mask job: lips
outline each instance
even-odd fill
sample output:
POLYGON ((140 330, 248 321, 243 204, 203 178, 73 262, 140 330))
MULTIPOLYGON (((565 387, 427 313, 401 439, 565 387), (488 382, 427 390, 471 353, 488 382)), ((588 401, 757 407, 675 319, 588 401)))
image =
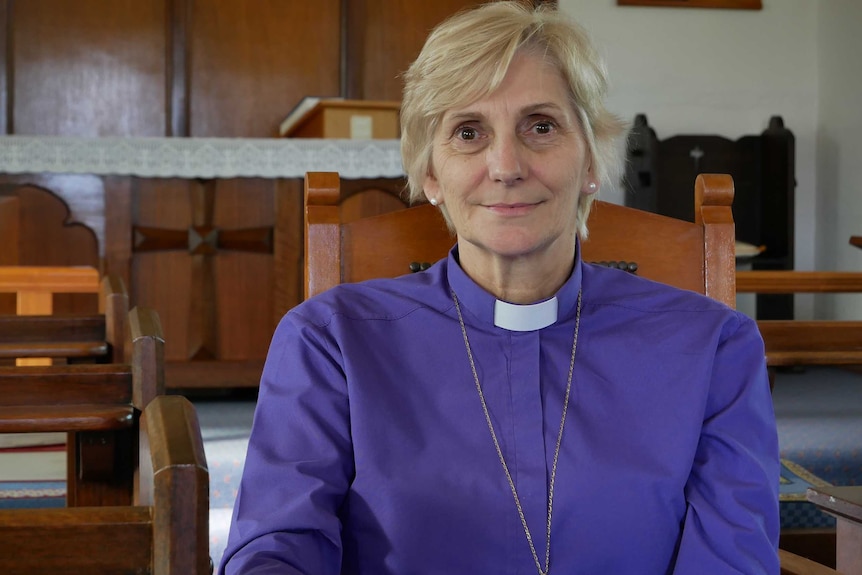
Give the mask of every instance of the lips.
POLYGON ((533 211, 540 203, 496 203, 485 207, 493 213, 506 216, 512 216, 525 215, 533 211))

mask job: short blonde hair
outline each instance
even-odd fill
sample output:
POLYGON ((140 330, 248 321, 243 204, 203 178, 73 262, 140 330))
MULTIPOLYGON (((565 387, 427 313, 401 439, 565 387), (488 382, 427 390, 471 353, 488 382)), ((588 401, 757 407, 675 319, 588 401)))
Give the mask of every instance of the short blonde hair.
MULTIPOLYGON (((401 114, 401 145, 402 159, 407 175, 410 200, 415 203, 424 197, 423 183, 431 168, 432 142, 438 125, 446 111, 473 102, 492 93, 500 86, 516 54, 528 50, 541 54, 556 66, 568 86, 590 152, 593 174, 602 185, 617 185, 622 172, 622 148, 618 139, 625 129, 623 123, 603 106, 608 86, 604 65, 583 29, 555 8, 544 4, 534 7, 528 3, 515 1, 495 1, 458 13, 436 27, 429 36, 420 54, 406 72, 401 114)), ((595 194, 582 194, 578 206, 578 232, 584 238, 587 233, 586 222, 595 194)))

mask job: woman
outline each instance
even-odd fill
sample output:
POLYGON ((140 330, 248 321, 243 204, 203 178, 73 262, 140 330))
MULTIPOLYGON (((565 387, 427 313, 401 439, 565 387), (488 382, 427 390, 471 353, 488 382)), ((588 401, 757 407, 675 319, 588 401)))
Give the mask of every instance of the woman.
POLYGON ((412 195, 439 206, 459 240, 448 257, 421 274, 337 287, 294 308, 278 325, 267 360, 244 473, 222 569, 224 573, 405 574, 547 574, 778 573, 778 448, 761 340, 753 321, 713 300, 580 261, 578 236, 585 237, 588 208, 600 185, 616 181, 620 165, 616 140, 623 127, 602 107, 606 78, 581 30, 554 10, 498 1, 453 17, 435 30, 407 74, 402 114, 403 156, 412 195))

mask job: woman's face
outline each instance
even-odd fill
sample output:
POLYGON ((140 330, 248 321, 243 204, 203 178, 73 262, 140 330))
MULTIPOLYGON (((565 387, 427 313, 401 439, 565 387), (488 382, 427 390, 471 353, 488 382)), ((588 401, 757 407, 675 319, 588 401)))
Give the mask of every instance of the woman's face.
POLYGON ((487 97, 445 113, 434 136, 430 172, 424 184, 426 195, 444 206, 457 233, 463 258, 464 251, 492 260, 540 256, 572 262, 577 224, 578 195, 591 192, 587 185, 592 181, 589 152, 576 112, 571 103, 567 85, 556 67, 538 55, 526 52, 515 57, 501 86, 487 97))

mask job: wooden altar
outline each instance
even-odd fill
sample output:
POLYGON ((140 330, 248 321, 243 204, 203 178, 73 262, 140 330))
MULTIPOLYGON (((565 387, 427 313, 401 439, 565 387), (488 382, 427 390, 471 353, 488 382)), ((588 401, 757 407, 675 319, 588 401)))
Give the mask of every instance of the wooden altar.
POLYGON ((0 137, 0 195, 16 195, 20 203, 19 260, 21 264, 96 265, 105 273, 117 273, 127 284, 132 304, 151 306, 159 312, 166 337, 167 383, 172 388, 256 387, 271 335, 280 317, 301 299, 302 213, 302 179, 306 171, 332 169, 366 187, 403 185, 399 141, 167 138, 104 138, 100 139, 0 137), (52 236, 52 229, 78 227, 85 237, 73 243, 52 236), (65 204, 66 213, 57 213, 57 197, 65 204))

